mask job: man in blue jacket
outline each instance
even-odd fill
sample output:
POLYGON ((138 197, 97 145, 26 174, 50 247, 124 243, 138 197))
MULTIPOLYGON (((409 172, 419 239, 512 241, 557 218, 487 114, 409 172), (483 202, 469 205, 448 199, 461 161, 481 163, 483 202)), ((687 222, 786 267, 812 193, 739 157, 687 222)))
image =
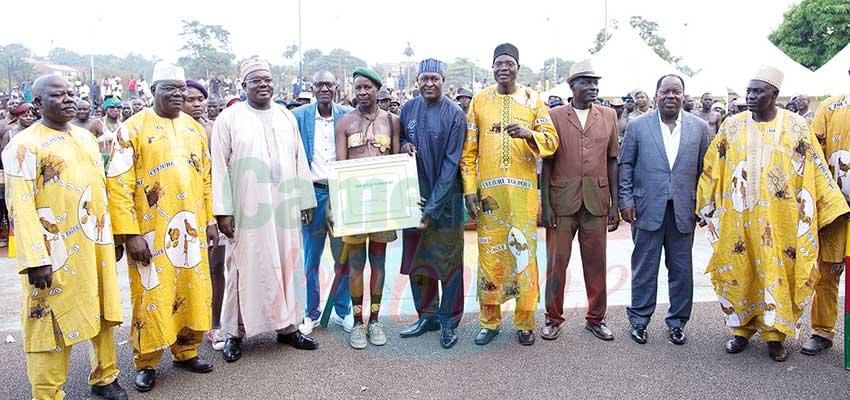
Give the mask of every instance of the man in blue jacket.
POLYGON ((683 79, 676 75, 664 75, 657 83, 657 106, 655 110, 633 119, 628 123, 619 159, 619 194, 622 218, 631 225, 634 248, 631 259, 632 269, 631 304, 626 310, 632 327, 631 337, 637 344, 647 343, 647 327, 656 307, 657 285, 661 254, 663 248, 668 274, 670 307, 665 319, 671 343, 681 345, 686 343, 684 328, 691 315, 693 296, 692 252, 696 219, 695 209, 697 184, 703 167, 703 160, 709 144, 709 136, 713 133, 706 122, 690 113, 682 111, 685 90, 683 79))
MULTIPOLYGON (((337 121, 353 109, 333 102, 337 87, 335 76, 327 71, 320 71, 313 76, 315 102, 298 107, 293 112, 298 124, 301 137, 304 144, 312 178, 317 202, 317 207, 312 221, 302 227, 302 236, 307 286, 307 304, 306 317, 310 319, 306 321, 308 333, 319 324, 320 312, 319 308, 320 298, 319 271, 322 254, 328 232, 326 222, 326 211, 329 197, 328 184, 329 163, 336 160, 335 136, 334 132, 337 121)), ((343 327, 346 332, 350 332, 353 325, 347 271, 343 272, 335 298, 333 322, 343 327)), ((343 244, 341 239, 330 236, 331 250, 335 265, 338 265, 343 244)))

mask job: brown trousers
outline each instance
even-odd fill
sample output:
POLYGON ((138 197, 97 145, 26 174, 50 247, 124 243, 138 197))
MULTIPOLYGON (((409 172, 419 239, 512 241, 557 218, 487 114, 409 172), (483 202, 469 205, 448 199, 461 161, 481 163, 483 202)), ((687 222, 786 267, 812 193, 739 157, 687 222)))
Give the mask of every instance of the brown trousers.
POLYGON ((547 275, 545 295, 546 307, 546 319, 558 325, 564 322, 563 311, 567 268, 570 260, 573 238, 578 234, 585 285, 588 301, 586 320, 594 324, 601 323, 604 319, 607 307, 606 267, 607 216, 594 216, 583 206, 573 215, 556 217, 556 229, 547 229, 546 243, 547 247, 547 275))

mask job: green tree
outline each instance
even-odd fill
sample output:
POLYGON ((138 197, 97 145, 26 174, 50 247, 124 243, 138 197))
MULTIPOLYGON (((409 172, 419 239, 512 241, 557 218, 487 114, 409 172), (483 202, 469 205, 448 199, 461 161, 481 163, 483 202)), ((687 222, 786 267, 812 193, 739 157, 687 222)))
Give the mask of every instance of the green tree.
POLYGON ((453 85, 456 87, 467 86, 471 84, 473 77, 475 80, 488 79, 491 77, 492 72, 476 65, 470 60, 466 58, 456 58, 454 61, 446 64, 446 88, 449 85, 453 85))
POLYGON ((0 46, 0 63, 4 68, 6 73, 6 77, 8 81, 8 89, 10 92, 15 85, 25 81, 29 81, 33 79, 35 74, 34 66, 27 60, 32 57, 32 53, 30 49, 20 44, 15 43, 7 45, 0 46))
POLYGON ((183 27, 180 36, 186 43, 179 49, 185 53, 178 61, 186 70, 188 77, 204 77, 208 79, 214 75, 231 75, 235 69, 234 64, 235 56, 230 49, 229 32, 220 25, 206 25, 194 20, 190 21, 182 20, 183 27))
POLYGON ((631 16, 630 21, 631 27, 637 30, 639 35, 644 42, 651 47, 656 54, 664 60, 676 66, 677 69, 687 76, 692 76, 701 70, 694 71, 691 67, 683 63, 682 57, 674 56, 666 46, 666 39, 658 33, 659 25, 655 22, 639 16, 631 16))
POLYGON ((588 49, 591 55, 598 53, 612 36, 611 32, 618 29, 618 21, 614 19, 609 21, 608 27, 604 27, 598 32, 594 42, 594 46, 588 49))
POLYGON ((304 76, 306 80, 310 80, 315 73, 324 70, 331 72, 337 79, 341 81, 351 73, 355 68, 367 66, 366 61, 353 55, 346 50, 340 49, 333 49, 327 54, 323 54, 319 49, 310 49, 303 53, 303 66, 304 76))
POLYGON ((804 0, 789 9, 784 15, 784 21, 769 35, 769 39, 778 47, 794 60, 812 70, 821 67, 850 42, 850 1, 820 0, 804 0))
POLYGON ((290 44, 292 45, 288 45, 286 49, 283 53, 284 58, 288 60, 292 60, 296 53, 297 54, 299 49, 298 45, 294 44, 290 44))
POLYGON ((566 79, 570 69, 574 63, 574 61, 561 59, 561 58, 554 57, 545 60, 539 74, 544 80, 547 79, 552 81, 553 73, 553 69, 556 65, 557 67, 555 74, 558 78, 556 82, 552 82, 552 85, 557 85, 561 79, 566 79))
POLYGON ((525 65, 520 65, 517 75, 517 83, 528 86, 534 87, 538 79, 542 78, 529 67, 525 65))

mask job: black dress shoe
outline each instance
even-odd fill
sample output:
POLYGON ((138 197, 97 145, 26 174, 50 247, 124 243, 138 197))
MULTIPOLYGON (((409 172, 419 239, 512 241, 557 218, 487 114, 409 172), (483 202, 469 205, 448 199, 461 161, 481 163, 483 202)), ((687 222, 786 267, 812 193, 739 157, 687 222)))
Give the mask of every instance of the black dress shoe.
POLYGON ((185 369, 191 372, 198 373, 207 373, 213 371, 213 364, 203 360, 196 356, 190 359, 182 361, 173 361, 173 365, 177 367, 185 369))
POLYGON ((782 342, 778 341, 767 341, 768 347, 768 352, 771 359, 778 362, 783 362, 787 360, 788 356, 787 351, 782 342))
POLYGON ((833 341, 817 335, 813 335, 804 342, 800 351, 802 354, 812 356, 817 355, 821 353, 825 350, 833 347, 833 341))
POLYGON ((498 329, 493 330, 485 328, 482 328, 477 335, 474 340, 476 345, 486 345, 490 343, 499 333, 498 329))
POLYGON ((222 355, 224 360, 229 363, 234 362, 240 359, 242 355, 241 348, 242 338, 236 337, 228 337, 225 342, 224 346, 222 350, 222 355))
POLYGON ((684 345, 687 340, 685 333, 681 327, 675 327, 670 329, 669 334, 671 343, 678 345, 684 345))
POLYGON ((725 347, 725 352, 732 354, 736 354, 742 352, 747 346, 750 339, 740 336, 733 336, 730 340, 726 342, 725 347))
POLYGON ((443 327, 441 333, 441 347, 445 349, 450 349, 458 342, 458 338, 453 328, 449 328, 443 327))
POLYGON ((104 399, 111 400, 126 400, 128 396, 125 390, 121 387, 116 378, 116 380, 109 384, 101 386, 91 386, 91 393, 104 399))
POLYGON ((639 344, 646 344, 648 339, 646 328, 646 326, 641 324, 634 324, 630 333, 632 340, 639 344))
POLYGON ((519 343, 524 346, 530 346, 534 344, 535 340, 534 330, 517 330, 517 338, 519 343))
POLYGON ((146 368, 137 372, 134 382, 134 386, 137 391, 141 392, 145 392, 149 391, 155 387, 156 381, 156 370, 151 368, 146 368))
POLYGON ((319 346, 318 341, 301 333, 301 332, 297 330, 288 334, 277 334, 277 343, 286 344, 301 350, 316 350, 319 346))
POLYGON ((401 331, 399 336, 402 338, 408 338, 417 337, 427 332, 432 331, 440 330, 440 323, 434 319, 428 318, 421 318, 401 331))
POLYGON ((601 323, 595 324, 588 322, 586 325, 586 329, 590 331, 598 338, 602 340, 609 341, 614 340, 613 334, 610 330, 605 323, 601 323))

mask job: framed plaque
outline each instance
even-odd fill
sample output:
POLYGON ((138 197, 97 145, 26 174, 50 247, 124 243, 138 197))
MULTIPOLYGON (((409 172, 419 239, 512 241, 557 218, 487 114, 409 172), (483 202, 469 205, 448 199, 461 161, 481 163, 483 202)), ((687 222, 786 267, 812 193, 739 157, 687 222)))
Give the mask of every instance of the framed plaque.
POLYGON ((420 198, 416 158, 408 154, 373 157, 332 162, 328 180, 331 210, 333 221, 333 236, 338 237, 417 227, 421 219, 420 198))

